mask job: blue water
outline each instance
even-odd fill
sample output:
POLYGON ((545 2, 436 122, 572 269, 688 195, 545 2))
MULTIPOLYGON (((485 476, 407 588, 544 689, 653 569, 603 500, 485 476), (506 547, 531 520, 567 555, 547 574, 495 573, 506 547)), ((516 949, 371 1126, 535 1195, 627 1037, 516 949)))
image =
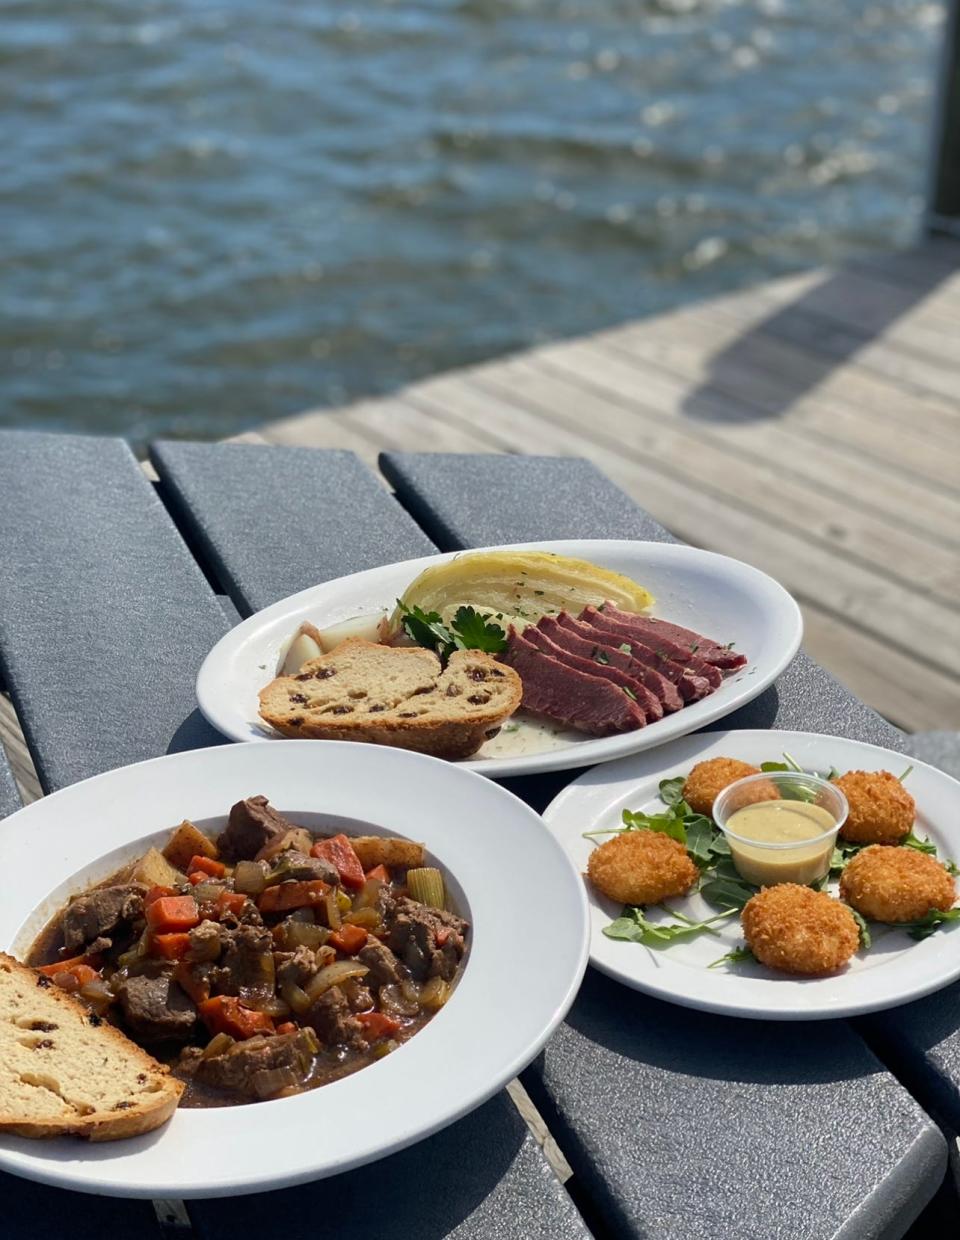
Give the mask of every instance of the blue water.
POLYGON ((157 433, 220 436, 277 416, 394 387, 419 376, 554 337, 580 333, 788 270, 911 240, 922 206, 941 4, 922 0, 279 0, 133 0, 0 0, 0 233, 4 268, 0 312, 0 424, 122 432, 141 440, 157 433))

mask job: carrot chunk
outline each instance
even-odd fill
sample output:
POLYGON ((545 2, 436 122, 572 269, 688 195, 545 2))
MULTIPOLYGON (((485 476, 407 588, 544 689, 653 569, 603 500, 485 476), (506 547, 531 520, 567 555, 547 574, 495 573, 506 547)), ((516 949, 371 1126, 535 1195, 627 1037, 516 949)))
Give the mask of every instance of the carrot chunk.
POLYGON ((288 1021, 281 1024, 276 1027, 276 1033, 279 1035, 283 1035, 296 1032, 298 1027, 294 1022, 288 1021))
POLYGON ((168 886, 159 886, 157 885, 150 888, 144 897, 144 907, 147 908, 158 899, 176 895, 175 889, 168 886))
POLYGON ((391 882, 391 875, 389 870, 386 865, 380 863, 365 873, 368 880, 375 880, 387 883, 391 882))
POLYGON ((198 924, 200 919, 197 903, 193 896, 163 896, 153 901, 146 909, 146 921, 151 930, 160 933, 189 930, 198 924))
POLYGON ((187 868, 189 873, 200 871, 209 876, 220 878, 226 874, 226 867, 223 863, 208 857, 195 854, 190 860, 187 868))
POLYGON ((357 953, 365 945, 368 936, 366 930, 356 925, 344 923, 339 930, 329 936, 328 942, 333 946, 344 953, 352 955, 357 953))
POLYGON ((264 1013, 244 1007, 238 998, 231 996, 219 995, 200 1002, 198 1008, 201 1017, 211 1034, 226 1033, 235 1038, 242 1039, 250 1038, 259 1033, 275 1033, 273 1020, 264 1013))
POLYGON ((311 855, 329 861, 337 870, 343 887, 359 890, 363 885, 365 878, 363 868, 350 840, 346 835, 342 833, 319 841, 311 848, 311 855))
POLYGON ((150 939, 151 950, 166 959, 175 960, 182 959, 187 953, 190 947, 189 934, 184 932, 153 934, 150 939))
POLYGON ((99 955, 86 956, 82 955, 37 967, 36 971, 48 977, 52 977, 61 972, 68 972, 78 966, 88 966, 99 968, 101 961, 99 955))
POLYGON ((216 909, 218 917, 222 917, 226 913, 240 914, 248 898, 242 893, 224 890, 219 893, 216 903, 216 909))
POLYGON ((357 1014, 357 1019, 364 1027, 365 1035, 368 1041, 372 1041, 395 1034, 401 1026, 399 1021, 378 1011, 357 1014))

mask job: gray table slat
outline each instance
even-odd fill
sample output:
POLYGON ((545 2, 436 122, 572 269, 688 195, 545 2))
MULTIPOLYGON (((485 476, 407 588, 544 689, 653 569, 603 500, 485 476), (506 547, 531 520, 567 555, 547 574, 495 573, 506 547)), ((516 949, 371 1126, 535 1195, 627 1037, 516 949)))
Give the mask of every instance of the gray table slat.
POLYGON ((12 770, 2 745, 0 745, 0 820, 19 809, 22 803, 12 770))
POLYGON ((276 446, 159 442, 150 451, 161 480, 164 497, 244 616, 296 591, 345 574, 435 552, 435 547, 367 467, 351 452, 276 446))
MULTIPOLYGON (((591 971, 569 1019, 524 1079, 602 1215, 616 1219, 615 1231, 629 1236, 668 1235, 674 1240, 704 1235, 885 1237, 900 1235, 933 1193, 944 1170, 943 1138, 911 1097, 882 1067, 846 1024, 810 1026, 725 1020, 683 1011, 621 988, 591 971)), ((669 534, 586 462, 539 459, 525 476, 512 458, 390 454, 381 461, 400 498, 444 549, 563 536, 663 539, 669 534)), ((901 736, 804 656, 799 658, 775 687, 717 727, 791 727, 848 735, 900 747, 901 736)), ((541 804, 551 781, 515 781, 523 795, 541 804)))
POLYGON ((223 610, 126 444, 118 440, 4 431, 0 435, 0 660, 43 786, 48 792, 107 769, 174 750, 211 745, 221 740, 196 711, 194 680, 201 659, 228 628, 223 610))
POLYGON ((500 1094, 464 1120, 389 1158, 326 1181, 289 1191, 221 1201, 189 1203, 190 1215, 202 1240, 247 1234, 310 1236, 320 1240, 342 1240, 346 1236, 367 1240, 589 1240, 589 1232, 505 1094, 500 1094))
POLYGON ((880 1064, 845 1023, 771 1024, 693 1014, 626 989, 590 970, 574 1009, 523 1081, 581 1180, 616 1234, 698 1240, 704 1236, 759 1239, 791 1236, 811 1240, 848 1236, 863 1239, 902 1235, 933 1193, 943 1175, 946 1153, 941 1135, 914 1100, 880 1064))

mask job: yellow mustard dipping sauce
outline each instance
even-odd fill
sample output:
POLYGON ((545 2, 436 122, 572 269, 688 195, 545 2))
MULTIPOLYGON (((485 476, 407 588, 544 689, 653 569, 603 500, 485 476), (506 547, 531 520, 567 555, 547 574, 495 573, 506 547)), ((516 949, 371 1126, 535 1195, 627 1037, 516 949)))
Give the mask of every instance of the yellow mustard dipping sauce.
POLYGON ((727 838, 736 869, 746 881, 760 886, 789 882, 807 885, 822 878, 828 871, 836 834, 821 839, 822 835, 836 825, 836 819, 825 807, 803 801, 783 799, 757 802, 737 810, 726 822, 727 838), (796 847, 763 847, 763 845, 788 845, 795 843, 796 847), (757 847, 744 840, 757 840, 757 847))

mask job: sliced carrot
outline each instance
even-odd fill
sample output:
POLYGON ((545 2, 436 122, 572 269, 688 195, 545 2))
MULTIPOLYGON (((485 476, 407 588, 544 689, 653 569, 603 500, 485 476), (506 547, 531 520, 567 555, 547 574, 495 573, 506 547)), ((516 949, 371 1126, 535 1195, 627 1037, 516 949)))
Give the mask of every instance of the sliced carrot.
POLYGON ((319 879, 299 882, 288 881, 268 888, 258 898, 258 907, 262 913, 287 911, 302 907, 312 907, 321 903, 330 889, 329 885, 319 879))
POLYGON ((344 923, 339 930, 329 936, 328 942, 337 949, 347 954, 356 954, 365 945, 368 936, 366 931, 360 926, 344 923))
POLYGON ((189 934, 184 932, 173 932, 169 933, 153 934, 150 939, 150 945, 151 951, 167 959, 176 960, 182 959, 190 949, 190 941, 189 934))
POLYGON ((102 960, 98 954, 87 956, 83 955, 55 962, 51 964, 36 967, 37 971, 47 977, 52 977, 61 972, 69 971, 78 966, 84 965, 99 968, 102 960))
POLYGON ((226 1033, 237 1039, 247 1039, 259 1033, 275 1033, 272 1019, 264 1013, 244 1007, 238 998, 232 996, 220 995, 200 1002, 198 1008, 201 1017, 211 1034, 226 1033))
POLYGON ((77 991, 89 982, 100 976, 98 971, 86 964, 78 963, 66 968, 62 968, 54 974, 52 979, 55 985, 71 993, 77 991))
POLYGON ((391 877, 390 872, 386 865, 380 863, 365 873, 368 880, 375 880, 388 883, 391 882, 391 877))
POLYGON ((357 1019, 364 1027, 366 1037, 368 1041, 373 1041, 387 1036, 391 1036, 400 1030, 401 1025, 399 1021, 378 1011, 357 1014, 357 1019))
POLYGON ((209 998, 210 990, 209 980, 197 977, 192 971, 188 964, 181 962, 176 967, 174 974, 175 980, 197 1006, 209 998))
POLYGON ((247 902, 247 896, 241 893, 224 890, 219 893, 216 903, 216 909, 218 917, 222 917, 227 912, 238 916, 247 902))
POLYGON ((168 886, 154 886, 149 889, 144 897, 144 908, 148 907, 158 899, 176 895, 175 889, 168 886))
POLYGON ((343 833, 318 841, 311 849, 311 856, 328 860, 337 869, 342 886, 358 890, 364 885, 365 877, 361 863, 348 837, 343 833))
POLYGON ((276 1027, 276 1033, 279 1035, 284 1035, 296 1032, 298 1027, 294 1022, 287 1021, 289 1022, 284 1022, 276 1027))
POLYGON ((434 931, 434 936, 438 947, 443 947, 446 943, 450 936, 451 932, 450 927, 440 926, 434 931))
POLYGON ((157 933, 187 930, 197 925, 200 920, 198 905, 193 896, 163 896, 153 901, 146 909, 146 921, 151 930, 157 933))
POLYGON ((189 872, 187 876, 190 883, 195 886, 208 881, 210 876, 204 872, 199 870, 189 872))
POLYGON ((223 863, 208 857, 194 854, 188 865, 188 873, 201 872, 209 876, 220 878, 226 874, 226 867, 223 863))

